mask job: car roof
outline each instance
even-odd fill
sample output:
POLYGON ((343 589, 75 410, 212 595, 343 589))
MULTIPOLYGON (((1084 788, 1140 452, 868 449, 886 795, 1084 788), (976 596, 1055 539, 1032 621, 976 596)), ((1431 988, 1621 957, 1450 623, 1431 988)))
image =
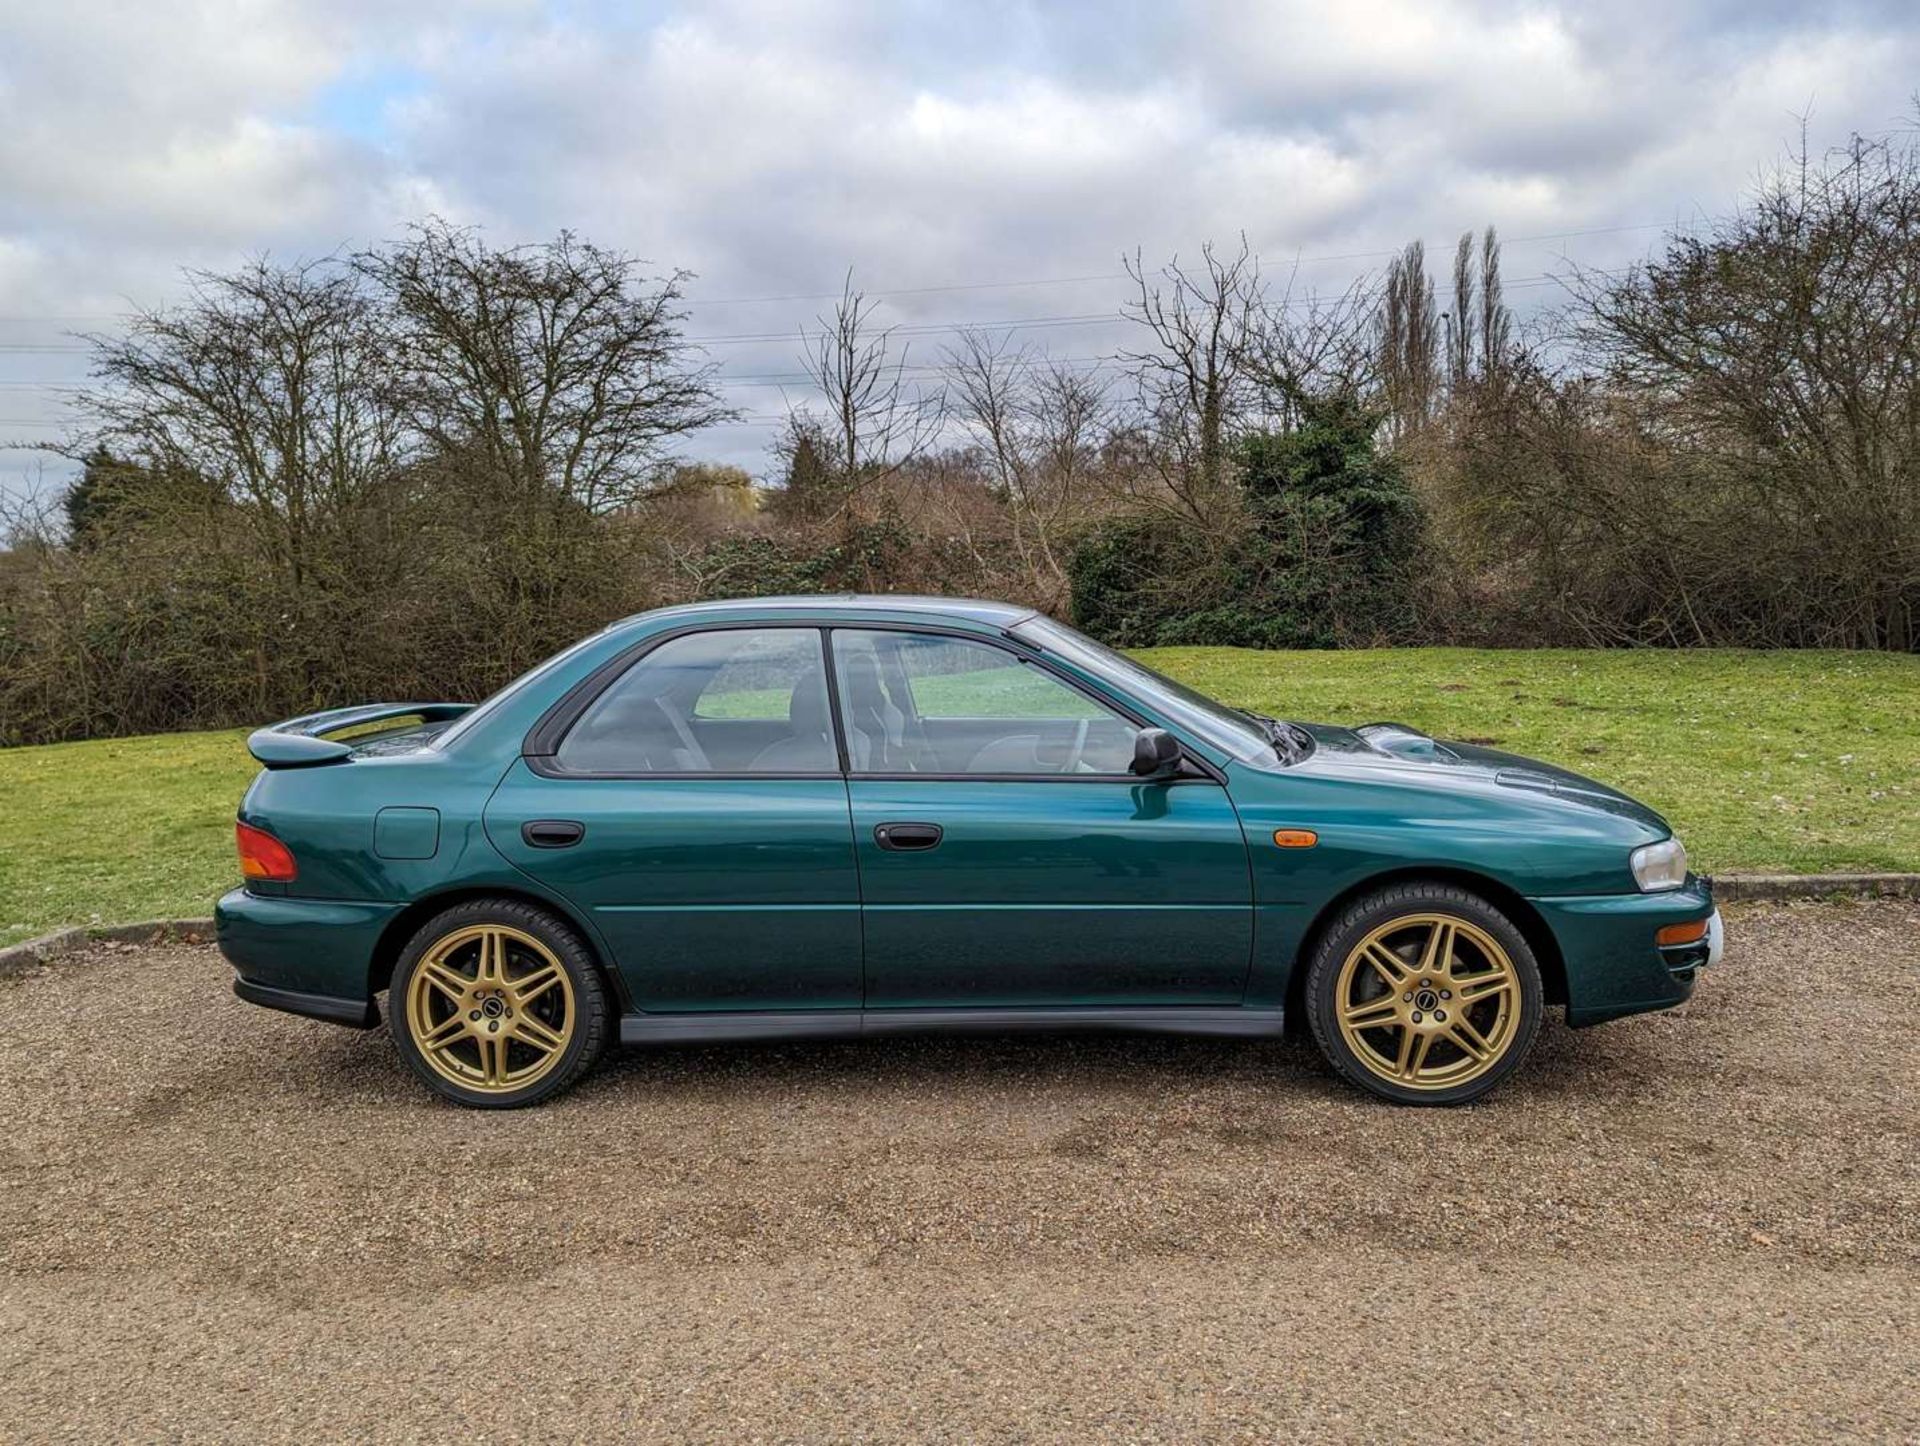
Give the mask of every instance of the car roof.
POLYGON ((684 604, 633 615, 614 626, 622 628, 644 622, 650 626, 711 618, 750 619, 762 616, 799 612, 858 620, 893 617, 971 622, 1001 629, 1035 615, 1035 609, 996 601, 932 596, 848 594, 753 597, 684 604))

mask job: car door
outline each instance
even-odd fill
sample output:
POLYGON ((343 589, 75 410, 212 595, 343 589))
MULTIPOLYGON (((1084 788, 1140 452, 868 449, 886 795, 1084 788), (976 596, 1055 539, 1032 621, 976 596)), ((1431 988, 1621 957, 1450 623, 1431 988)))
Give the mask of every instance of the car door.
POLYGON ((634 1005, 647 1011, 858 1009, 862 993, 858 876, 852 848, 847 790, 831 718, 822 633, 817 627, 721 627, 669 636, 641 654, 578 713, 549 751, 516 761, 487 807, 487 835, 510 860, 588 915, 608 943, 634 1005))
POLYGON ((977 636, 878 627, 834 629, 831 653, 848 755, 852 821, 862 889, 867 1008, 1237 1004, 1243 994, 1251 949, 1252 903, 1245 840, 1227 790, 1209 777, 1147 782, 1129 773, 1138 724, 1023 653, 977 636))

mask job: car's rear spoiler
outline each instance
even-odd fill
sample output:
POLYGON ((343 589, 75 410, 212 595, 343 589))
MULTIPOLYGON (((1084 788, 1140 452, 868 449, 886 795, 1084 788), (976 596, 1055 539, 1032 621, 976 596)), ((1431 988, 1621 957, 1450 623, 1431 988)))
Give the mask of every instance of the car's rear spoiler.
POLYGON ((341 741, 325 736, 350 730, 369 733, 383 731, 371 726, 410 718, 425 723, 448 721, 468 712, 474 705, 465 703, 384 703, 328 710, 280 722, 252 732, 246 745, 254 758, 270 769, 311 766, 335 762, 349 757, 356 742, 341 741))

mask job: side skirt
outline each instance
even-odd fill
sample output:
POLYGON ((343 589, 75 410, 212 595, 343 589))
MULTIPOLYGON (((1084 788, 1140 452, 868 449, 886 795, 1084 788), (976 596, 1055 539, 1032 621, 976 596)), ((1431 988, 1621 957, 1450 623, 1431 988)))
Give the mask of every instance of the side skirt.
POLYGON ((1283 1033, 1283 1012, 1276 1007, 1097 1007, 974 1008, 805 1011, 662 1013, 625 1015, 620 1022, 620 1042, 627 1045, 813 1038, 817 1039, 955 1032, 996 1033, 1035 1031, 1116 1031, 1238 1037, 1273 1037, 1283 1033))

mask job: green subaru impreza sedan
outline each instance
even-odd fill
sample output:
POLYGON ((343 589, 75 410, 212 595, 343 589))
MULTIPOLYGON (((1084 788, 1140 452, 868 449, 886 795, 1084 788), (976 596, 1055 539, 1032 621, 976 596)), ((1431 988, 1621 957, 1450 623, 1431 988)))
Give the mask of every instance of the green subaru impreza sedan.
POLYGON ((1350 728, 1278 721, 1221 705, 1031 610, 989 602, 897 597, 798 597, 690 605, 627 618, 567 649, 482 704, 399 704, 340 709, 260 729, 248 746, 264 767, 242 800, 236 832, 245 884, 218 903, 218 936, 243 999, 325 1020, 372 1028, 381 991, 400 1056, 434 1090, 474 1107, 526 1106, 579 1080, 611 1041, 640 1044, 963 1029, 1096 1028, 1264 1037, 1304 1023, 1338 1074, 1394 1102, 1452 1104, 1475 1099, 1520 1065, 1550 1004, 1577 1027, 1681 1003, 1722 945, 1712 894, 1659 814, 1617 792, 1560 769, 1381 722, 1350 728))

